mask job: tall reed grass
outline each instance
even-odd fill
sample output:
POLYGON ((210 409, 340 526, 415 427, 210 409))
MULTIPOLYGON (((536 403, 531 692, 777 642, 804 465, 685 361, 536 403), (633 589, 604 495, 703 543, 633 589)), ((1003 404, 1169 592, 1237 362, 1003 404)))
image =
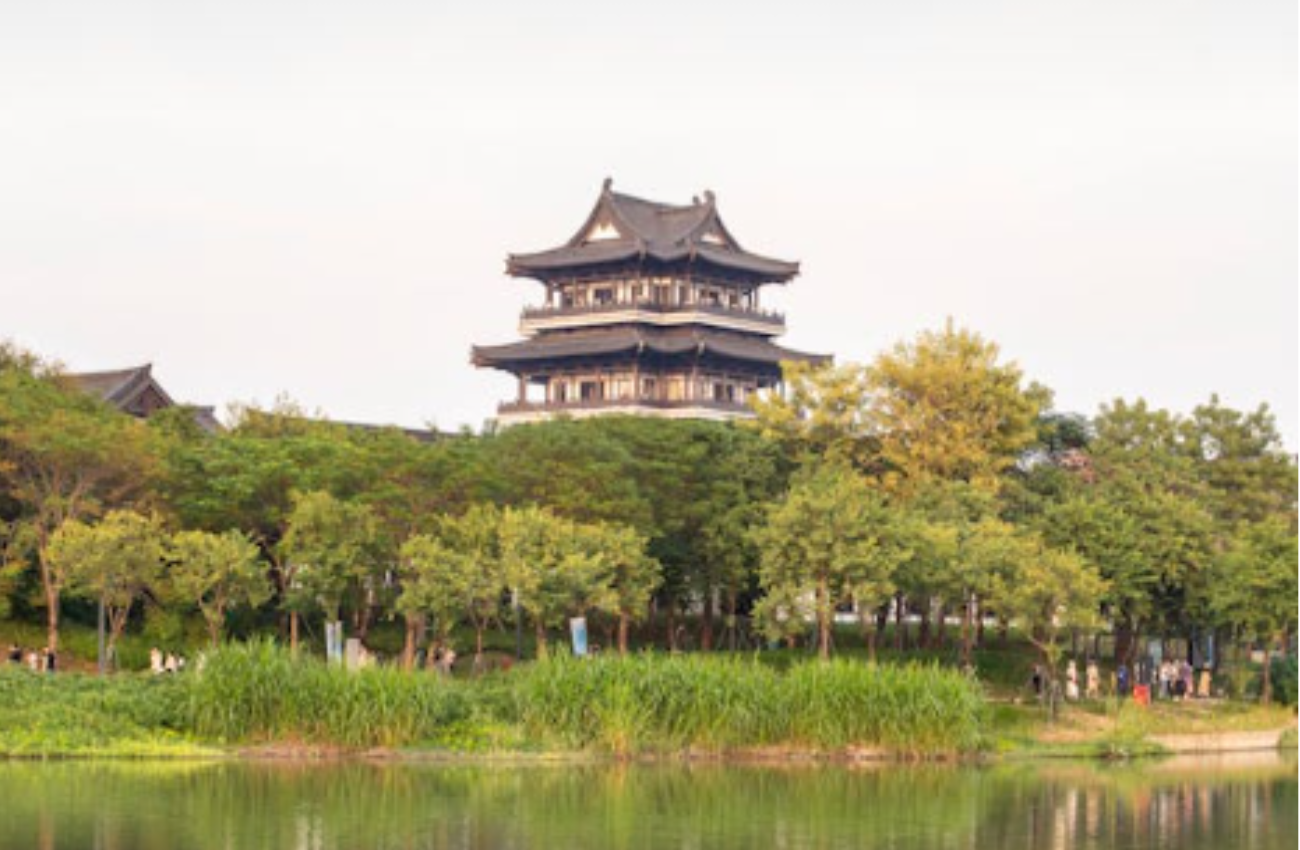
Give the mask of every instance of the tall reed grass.
POLYGON ((353 672, 310 658, 295 658, 286 650, 268 641, 228 646, 210 654, 189 688, 189 714, 193 730, 201 736, 227 742, 299 741, 357 747, 406 745, 433 738, 442 728, 471 717, 473 701, 464 685, 426 675, 414 675, 395 668, 369 668, 353 672))
POLYGON ((980 687, 959 673, 934 666, 875 666, 846 661, 801 663, 781 672, 751 660, 724 657, 643 655, 624 658, 554 659, 520 671, 516 692, 520 720, 529 734, 579 748, 593 747, 619 753, 699 747, 714 750, 771 746, 789 746, 828 750, 856 746, 878 748, 905 755, 930 755, 974 750, 980 745, 986 705, 980 687))
POLYGON ((121 745, 145 748, 168 745, 299 743, 349 747, 476 744, 594 750, 620 754, 696 749, 719 751, 764 747, 834 750, 857 745, 906 755, 934 755, 978 748, 985 717, 983 696, 977 683, 937 666, 871 666, 854 661, 798 662, 781 669, 751 659, 723 656, 558 657, 503 674, 465 680, 379 667, 350 672, 309 657, 296 658, 272 641, 222 647, 185 674, 163 677, 126 674, 103 679, 75 674, 44 676, 18 671, 0 674, 0 751, 11 753, 99 752, 121 745))

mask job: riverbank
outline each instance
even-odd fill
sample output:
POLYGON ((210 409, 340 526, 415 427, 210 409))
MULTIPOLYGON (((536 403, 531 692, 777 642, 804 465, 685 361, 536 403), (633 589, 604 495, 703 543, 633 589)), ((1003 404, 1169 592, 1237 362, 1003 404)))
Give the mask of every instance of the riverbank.
POLYGON ((509 672, 462 679, 382 667, 350 672, 309 658, 297 659, 271 643, 230 646, 210 655, 201 669, 170 676, 118 675, 102 679, 78 674, 40 675, 13 669, 0 676, 0 752, 22 755, 93 754, 149 755, 194 748, 299 747, 355 751, 416 749, 468 753, 510 752, 529 753, 590 751, 621 757, 766 748, 832 752, 856 746, 912 758, 960 755, 979 751, 986 707, 980 685, 957 672, 934 665, 867 665, 845 661, 798 663, 779 670, 750 658, 702 655, 603 657, 579 661, 563 657, 521 666, 509 672))
POLYGON ((889 759, 1018 759, 1071 757, 1112 758, 1178 752, 1214 752, 1296 745, 1294 710, 1232 701, 1191 701, 1142 707, 1110 700, 1064 707, 1054 720, 1040 706, 989 701, 979 684, 952 670, 933 666, 803 662, 780 670, 743 658, 716 656, 638 656, 577 661, 557 659, 479 678, 455 679, 380 667, 352 673, 308 659, 296 660, 271 643, 226 648, 209 658, 203 671, 167 676, 121 674, 104 679, 79 673, 43 676, 16 669, 0 673, 0 755, 15 757, 202 757, 262 759, 602 759, 856 762, 889 759))

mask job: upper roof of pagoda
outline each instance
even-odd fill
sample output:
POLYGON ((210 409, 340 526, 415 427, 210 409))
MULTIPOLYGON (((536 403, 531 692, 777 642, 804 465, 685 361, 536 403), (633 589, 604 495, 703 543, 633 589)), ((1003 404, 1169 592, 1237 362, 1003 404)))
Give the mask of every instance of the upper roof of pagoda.
POLYGON ((514 276, 549 280, 596 267, 620 265, 628 261, 651 259, 663 262, 689 262, 712 266, 721 271, 733 272, 756 283, 787 282, 799 273, 799 263, 765 257, 744 250, 727 229, 718 215, 714 193, 707 191, 689 205, 673 206, 614 192, 611 180, 606 179, 594 208, 579 231, 564 245, 540 252, 508 255, 507 272, 514 276))

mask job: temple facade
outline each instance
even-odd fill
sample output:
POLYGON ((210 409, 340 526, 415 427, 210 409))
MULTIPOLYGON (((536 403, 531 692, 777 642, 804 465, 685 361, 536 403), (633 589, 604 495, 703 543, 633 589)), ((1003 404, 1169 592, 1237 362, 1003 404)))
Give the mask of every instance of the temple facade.
POLYGON ((524 309, 520 323, 521 342, 472 348, 473 365, 510 371, 519 381, 516 399, 499 405, 497 421, 503 426, 565 415, 574 417, 618 413, 676 418, 729 419, 751 416, 750 397, 779 386, 782 361, 827 361, 831 358, 789 350, 772 342, 786 330, 784 316, 760 306, 761 286, 788 283, 799 273, 799 264, 746 252, 723 224, 711 192, 685 206, 672 206, 614 192, 608 179, 589 217, 569 242, 553 249, 507 257, 507 274, 538 281, 545 290, 542 304, 524 309))

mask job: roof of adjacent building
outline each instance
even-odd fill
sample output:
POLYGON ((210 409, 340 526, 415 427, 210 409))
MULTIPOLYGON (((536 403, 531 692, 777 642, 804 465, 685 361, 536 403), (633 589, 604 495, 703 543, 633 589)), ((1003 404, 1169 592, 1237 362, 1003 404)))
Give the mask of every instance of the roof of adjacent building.
POLYGON ((119 370, 71 374, 67 376, 82 391, 99 399, 122 409, 126 409, 137 399, 152 388, 170 407, 176 404, 152 375, 152 364, 145 364, 138 367, 119 370))
POLYGON ((711 265, 720 269, 743 273, 758 282, 787 282, 799 273, 799 263, 762 256, 743 249, 720 219, 714 194, 706 190, 703 201, 696 197, 690 205, 675 206, 614 192, 611 181, 607 179, 592 212, 574 237, 560 247, 534 253, 510 254, 507 260, 507 272, 512 275, 546 280, 564 271, 648 258, 664 262, 688 261, 711 265))
POLYGON ((830 356, 800 352, 776 345, 766 338, 703 328, 658 328, 628 325, 566 333, 548 334, 516 343, 496 346, 474 346, 471 358, 474 365, 507 368, 513 364, 534 363, 563 358, 649 352, 662 355, 709 354, 732 359, 773 366, 785 361, 828 362, 830 356))
POLYGON ((190 410, 196 424, 206 432, 215 433, 222 428, 212 406, 177 404, 152 374, 152 363, 132 368, 107 371, 69 374, 67 378, 80 390, 128 414, 141 417, 147 417, 157 410, 180 406, 190 410))

